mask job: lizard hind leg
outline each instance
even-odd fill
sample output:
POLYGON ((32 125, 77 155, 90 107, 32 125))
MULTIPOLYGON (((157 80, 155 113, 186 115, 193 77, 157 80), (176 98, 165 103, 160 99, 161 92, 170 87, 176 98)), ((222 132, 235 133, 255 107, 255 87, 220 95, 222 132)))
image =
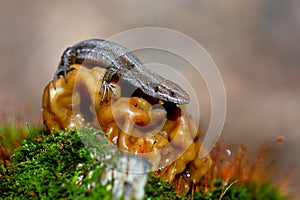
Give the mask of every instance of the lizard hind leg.
POLYGON ((101 94, 102 92, 102 97, 101 102, 103 102, 105 98, 106 95, 106 100, 109 101, 110 95, 109 95, 111 90, 111 92, 112 92, 115 97, 117 95, 116 90, 116 85, 113 83, 108 83, 105 81, 103 81, 100 91, 101 94))
POLYGON ((115 97, 116 95, 116 84, 111 82, 114 76, 117 75, 118 71, 116 68, 112 68, 114 67, 108 69, 103 78, 103 81, 100 89, 100 93, 102 93, 102 97, 101 102, 103 102, 106 95, 106 100, 109 101, 110 95, 109 96, 110 92, 111 91, 115 97))

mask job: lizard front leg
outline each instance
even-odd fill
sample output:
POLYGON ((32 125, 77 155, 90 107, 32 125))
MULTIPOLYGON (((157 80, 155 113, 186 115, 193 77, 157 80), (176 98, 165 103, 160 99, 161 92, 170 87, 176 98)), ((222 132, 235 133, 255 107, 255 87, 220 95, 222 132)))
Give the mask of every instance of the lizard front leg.
POLYGON ((56 81, 59 77, 63 76, 61 77, 64 77, 66 83, 67 81, 66 76, 67 72, 71 71, 75 69, 77 69, 72 67, 66 66, 62 66, 58 68, 54 75, 53 80, 54 87, 56 90, 56 81))
POLYGON ((76 68, 70 67, 70 62, 71 58, 76 56, 75 51, 77 51, 73 48, 69 47, 70 48, 67 48, 63 54, 63 55, 59 64, 59 66, 57 70, 54 75, 53 80, 54 87, 56 90, 56 80, 61 76, 63 76, 65 80, 66 84, 67 82, 66 76, 67 72, 74 70, 76 68))

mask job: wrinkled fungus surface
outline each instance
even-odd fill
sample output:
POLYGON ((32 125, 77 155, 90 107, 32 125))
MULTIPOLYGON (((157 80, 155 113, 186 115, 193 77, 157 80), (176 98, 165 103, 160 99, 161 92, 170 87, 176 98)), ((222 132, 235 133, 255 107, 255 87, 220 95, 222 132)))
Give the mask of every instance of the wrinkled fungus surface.
POLYGON ((43 96, 43 117, 45 126, 50 130, 55 129, 61 129, 94 127, 102 130, 105 132, 112 144, 116 145, 121 150, 137 154, 147 158, 151 162, 154 175, 174 184, 179 195, 183 195, 188 192, 192 184, 197 183, 209 169, 211 165, 211 159, 209 155, 204 159, 199 157, 199 151, 203 145, 199 141, 199 132, 191 116, 185 111, 184 106, 176 105, 166 105, 162 102, 157 100, 159 108, 141 97, 122 97, 121 94, 122 85, 116 85, 116 96, 110 93, 110 100, 101 102, 102 96, 100 89, 105 69, 97 67, 89 68, 81 67, 78 65, 72 65, 77 69, 67 73, 66 80, 60 77, 56 82, 56 90, 51 82, 46 86, 43 96), (169 109, 159 109, 164 107, 169 109))

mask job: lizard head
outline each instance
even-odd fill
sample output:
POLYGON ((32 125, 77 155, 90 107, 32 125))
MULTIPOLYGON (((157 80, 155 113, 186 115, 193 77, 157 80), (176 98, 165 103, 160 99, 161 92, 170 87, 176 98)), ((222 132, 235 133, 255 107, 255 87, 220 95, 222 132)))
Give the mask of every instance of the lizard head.
POLYGON ((162 100, 167 102, 171 102, 177 104, 187 104, 190 102, 190 98, 187 92, 180 87, 180 86, 169 80, 164 80, 163 82, 159 83, 152 83, 149 85, 147 86, 151 86, 147 89, 152 90, 150 93, 153 94, 154 97, 162 100))

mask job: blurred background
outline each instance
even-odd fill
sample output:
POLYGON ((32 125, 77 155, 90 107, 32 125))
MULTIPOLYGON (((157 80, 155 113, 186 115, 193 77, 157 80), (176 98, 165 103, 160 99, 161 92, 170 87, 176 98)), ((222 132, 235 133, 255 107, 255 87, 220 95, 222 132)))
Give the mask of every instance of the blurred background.
POLYGON ((250 153, 255 153, 258 147, 265 145, 273 145, 277 135, 285 138, 284 142, 272 147, 272 153, 270 160, 275 159, 277 169, 273 179, 278 182, 288 173, 295 170, 290 185, 291 192, 296 195, 300 180, 298 170, 300 162, 299 157, 300 89, 300 1, 292 0, 269 0, 261 1, 257 0, 203 1, 193 1, 167 0, 162 2, 141 0, 89 1, 69 0, 37 1, 31 0, 23 1, 9 0, 11 1, 0 0, 0 58, 1 62, 0 73, 0 108, 2 120, 13 120, 15 115, 31 126, 35 126, 39 124, 42 93, 44 88, 52 78, 62 53, 66 47, 85 39, 94 38, 107 38, 117 33, 133 28, 149 26, 169 28, 183 33, 191 37, 204 46, 219 68, 224 80, 227 96, 227 118, 222 134, 223 139, 233 143, 247 144, 250 153))

